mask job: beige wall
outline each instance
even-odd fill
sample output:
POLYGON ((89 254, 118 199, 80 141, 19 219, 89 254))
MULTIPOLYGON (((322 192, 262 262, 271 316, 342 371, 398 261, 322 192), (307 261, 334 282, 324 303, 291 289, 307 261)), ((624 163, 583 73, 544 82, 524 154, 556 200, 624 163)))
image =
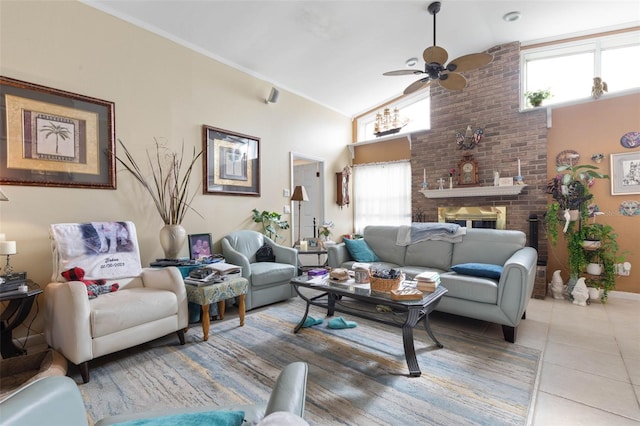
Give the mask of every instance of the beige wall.
MULTIPOLYGON (((606 96, 598 100, 571 106, 552 108, 552 126, 548 132, 547 174, 549 179, 557 174, 555 162, 557 154, 568 149, 577 151, 580 155, 579 163, 598 166, 600 172, 610 175, 610 154, 639 152, 640 148, 628 149, 621 146, 619 138, 627 132, 640 130, 640 94, 633 95, 606 98, 606 96), (590 157, 596 153, 603 153, 607 157, 599 164, 594 163, 590 157)), ((619 236, 617 240, 620 250, 628 252, 626 258, 632 265, 631 276, 616 276, 616 290, 636 293, 640 292, 640 216, 624 216, 619 212, 620 202, 628 200, 640 201, 640 194, 621 195, 611 196, 610 180, 598 180, 590 190, 600 211, 606 213, 597 218, 597 222, 611 225, 619 236)), ((566 244, 560 237, 557 246, 549 248, 549 259, 547 274, 549 281, 554 270, 560 269, 565 280, 569 278, 566 244)))
MULTIPOLYGON (((289 151, 326 159, 326 218, 336 223, 335 234, 340 235, 352 231, 352 209, 340 209, 335 202, 334 174, 351 161, 346 146, 352 136, 350 118, 282 90, 278 104, 265 104, 264 100, 273 84, 262 81, 76 1, 17 2, 2 0, 0 4, 0 75, 115 102, 116 137, 123 140, 137 158, 143 159, 145 149, 153 147, 153 138, 162 138, 178 149, 183 141, 188 150, 202 145, 201 126, 205 124, 261 138, 261 197, 202 195, 200 187, 193 205, 205 218, 190 213, 183 224, 189 233, 212 233, 218 251, 220 238, 230 231, 255 226, 250 220, 251 209, 281 211, 290 201, 282 196, 283 188, 290 188, 289 151)), ((118 172, 117 177, 118 190, 70 189, 5 185, 1 188, 11 200, 0 204, 0 232, 18 243, 19 254, 12 257, 12 265, 39 283, 46 284, 52 274, 48 228, 50 223, 113 220, 133 220, 137 225, 143 264, 163 256, 157 237, 162 222, 148 197, 126 172, 118 172)), ((202 179, 199 167, 192 185, 199 185, 202 179)))

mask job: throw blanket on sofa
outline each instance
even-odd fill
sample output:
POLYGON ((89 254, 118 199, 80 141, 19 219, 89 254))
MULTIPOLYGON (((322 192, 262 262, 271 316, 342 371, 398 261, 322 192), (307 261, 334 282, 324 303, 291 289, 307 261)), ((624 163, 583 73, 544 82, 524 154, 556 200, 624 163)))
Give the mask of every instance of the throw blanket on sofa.
POLYGON ((463 237, 466 233, 466 228, 453 223, 414 223, 410 226, 403 225, 399 227, 397 237, 396 245, 405 246, 422 241, 429 240, 441 240, 453 243, 461 242, 463 237))
POLYGON ((113 279, 138 276, 141 272, 141 265, 135 225, 131 222, 93 222, 89 223, 72 223, 52 224, 50 228, 53 250, 53 280, 60 280, 62 272, 75 267, 82 268, 85 272, 85 279, 113 279))

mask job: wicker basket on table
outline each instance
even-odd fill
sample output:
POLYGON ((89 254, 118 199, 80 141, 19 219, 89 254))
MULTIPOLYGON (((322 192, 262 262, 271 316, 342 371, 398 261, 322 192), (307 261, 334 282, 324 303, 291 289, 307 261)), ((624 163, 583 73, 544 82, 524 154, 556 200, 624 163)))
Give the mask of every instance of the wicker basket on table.
POLYGON ((372 291, 389 293, 392 290, 398 289, 404 278, 404 275, 400 275, 398 278, 392 279, 381 278, 373 276, 370 277, 370 285, 372 291))

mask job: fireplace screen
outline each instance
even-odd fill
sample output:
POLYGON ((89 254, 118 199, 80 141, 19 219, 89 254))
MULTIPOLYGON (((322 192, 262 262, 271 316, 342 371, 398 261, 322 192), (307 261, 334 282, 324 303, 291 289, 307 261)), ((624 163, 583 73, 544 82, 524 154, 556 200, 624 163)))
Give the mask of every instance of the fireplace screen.
POLYGON ((506 229, 506 206, 479 206, 475 207, 438 207, 438 222, 455 223, 465 227, 480 228, 506 229))

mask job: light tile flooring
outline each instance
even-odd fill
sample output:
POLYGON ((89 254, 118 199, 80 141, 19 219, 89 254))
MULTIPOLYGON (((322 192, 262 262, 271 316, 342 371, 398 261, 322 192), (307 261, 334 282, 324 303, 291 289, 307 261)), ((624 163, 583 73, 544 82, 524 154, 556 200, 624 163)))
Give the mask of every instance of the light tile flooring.
MULTIPOLYGON (((542 350, 543 354, 534 402, 535 406, 528 423, 533 426, 562 425, 640 425, 640 297, 633 295, 628 299, 624 293, 610 296, 607 304, 593 303, 585 307, 577 306, 566 300, 555 300, 548 296, 545 300, 530 299, 525 320, 521 322, 518 331, 517 344, 542 350)), ((482 333, 501 338, 501 326, 489 325, 482 333)))

